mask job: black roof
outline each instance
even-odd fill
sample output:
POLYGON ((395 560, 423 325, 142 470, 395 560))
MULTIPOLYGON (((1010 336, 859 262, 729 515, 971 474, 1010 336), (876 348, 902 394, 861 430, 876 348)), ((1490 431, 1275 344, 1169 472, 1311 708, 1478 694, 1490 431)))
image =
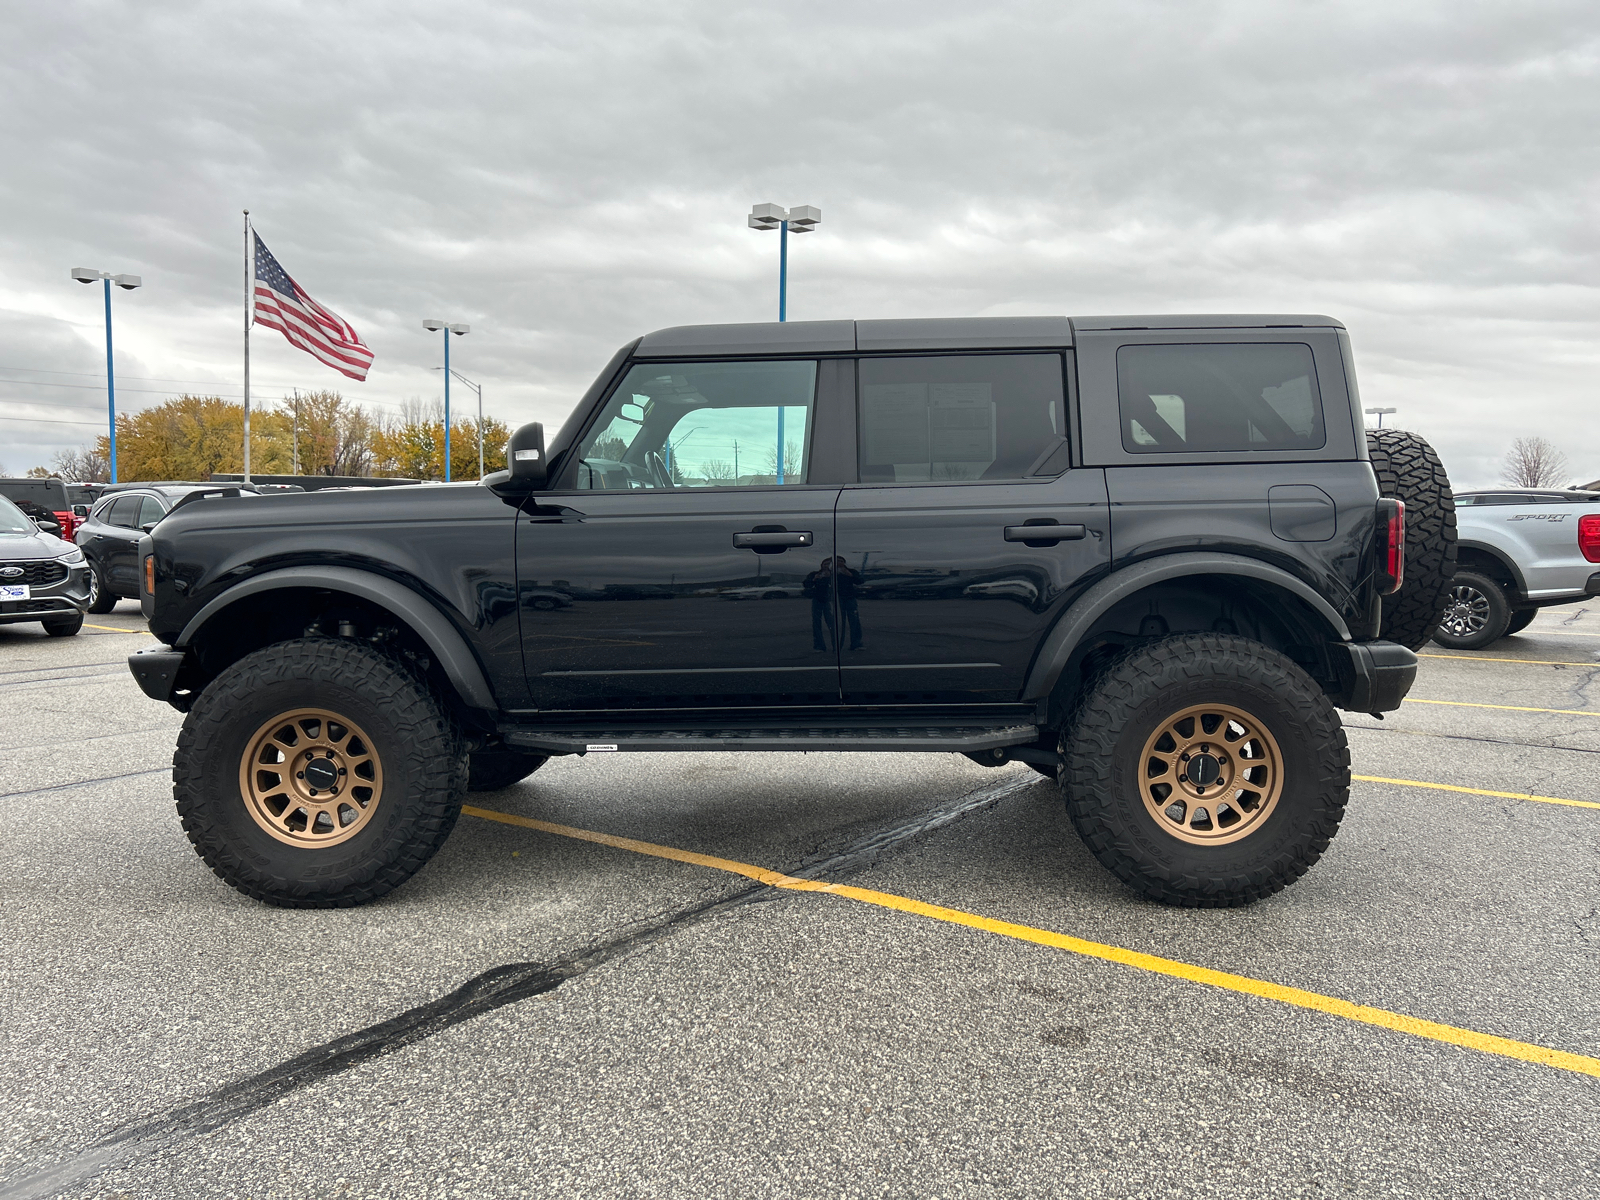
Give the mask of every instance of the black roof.
POLYGON ((1322 315, 1213 315, 1076 316, 1027 316, 776 322, 669 327, 644 335, 633 352, 635 358, 678 357, 709 354, 730 355, 829 353, 876 351, 1071 347, 1076 331, 1191 329, 1345 328, 1340 321, 1322 315))

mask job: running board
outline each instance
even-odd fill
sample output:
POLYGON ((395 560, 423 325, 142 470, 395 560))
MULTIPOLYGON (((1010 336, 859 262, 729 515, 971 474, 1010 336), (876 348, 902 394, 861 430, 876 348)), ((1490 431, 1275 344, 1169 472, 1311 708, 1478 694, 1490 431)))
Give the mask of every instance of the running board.
POLYGON ((656 727, 562 729, 552 728, 502 730, 502 739, 507 745, 549 754, 584 754, 594 752, 647 751, 788 751, 969 752, 1036 743, 1040 730, 1032 724, 1000 725, 904 724, 892 726, 792 725, 784 726, 757 726, 719 725, 685 729, 656 727))

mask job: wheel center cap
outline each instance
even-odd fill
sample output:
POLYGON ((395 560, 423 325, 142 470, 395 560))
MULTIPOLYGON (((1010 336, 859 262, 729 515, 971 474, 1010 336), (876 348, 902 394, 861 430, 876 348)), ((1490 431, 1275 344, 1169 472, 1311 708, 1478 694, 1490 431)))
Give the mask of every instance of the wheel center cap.
POLYGON ((1186 774, 1189 781, 1199 787, 1206 787, 1218 781, 1221 776, 1221 766, 1217 759, 1210 754, 1202 753, 1190 758, 1186 766, 1186 774))
POLYGON ((310 787, 318 789, 330 789, 338 782, 338 769, 330 758, 317 758, 308 762, 304 768, 305 781, 310 787))

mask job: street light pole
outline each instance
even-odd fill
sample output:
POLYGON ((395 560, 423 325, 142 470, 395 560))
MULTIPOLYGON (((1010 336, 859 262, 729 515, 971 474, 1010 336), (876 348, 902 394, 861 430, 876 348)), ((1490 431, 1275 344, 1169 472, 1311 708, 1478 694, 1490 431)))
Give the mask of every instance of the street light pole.
POLYGON ((763 231, 777 229, 780 233, 780 256, 778 321, 786 321, 787 250, 787 237, 791 230, 797 235, 812 231, 820 224, 821 210, 813 206, 798 206, 787 211, 773 203, 755 204, 747 218, 748 227, 763 231))
POLYGON ((424 328, 432 332, 444 331, 444 482, 451 482, 450 380, 453 372, 450 367, 450 335, 462 336, 470 332, 470 326, 466 324, 447 324, 434 318, 423 321, 424 328))
MULTIPOLYGON (((477 384, 451 369, 449 373, 456 379, 475 391, 478 402, 477 438, 478 444, 478 478, 482 480, 484 473, 483 406, 481 385, 477 384)), ((435 370, 442 370, 436 366, 435 370)))
POLYGON ((1384 415, 1396 413, 1397 409, 1393 407, 1369 407, 1364 409, 1365 414, 1378 416, 1378 423, 1377 428, 1382 429, 1384 415))
POLYGON ((110 288, 113 283, 129 291, 142 286, 142 279, 138 276, 123 274, 114 275, 89 268, 72 268, 71 278, 86 285, 100 279, 104 284, 104 301, 107 368, 109 444, 108 463, 110 483, 118 482, 115 412, 112 317, 110 288))

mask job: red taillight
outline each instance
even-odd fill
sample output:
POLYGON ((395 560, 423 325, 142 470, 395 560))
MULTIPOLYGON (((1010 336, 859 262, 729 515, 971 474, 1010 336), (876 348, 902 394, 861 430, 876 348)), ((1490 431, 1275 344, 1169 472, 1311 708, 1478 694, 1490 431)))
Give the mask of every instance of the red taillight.
POLYGON ((1398 592, 1402 588, 1404 573, 1405 528, 1405 507, 1403 501, 1385 497, 1378 502, 1378 508, 1380 543, 1378 547, 1377 573, 1380 594, 1389 595, 1398 592))
POLYGON ((1588 514, 1580 517, 1578 524, 1578 542, 1580 550, 1587 561, 1600 563, 1600 514, 1588 514))

